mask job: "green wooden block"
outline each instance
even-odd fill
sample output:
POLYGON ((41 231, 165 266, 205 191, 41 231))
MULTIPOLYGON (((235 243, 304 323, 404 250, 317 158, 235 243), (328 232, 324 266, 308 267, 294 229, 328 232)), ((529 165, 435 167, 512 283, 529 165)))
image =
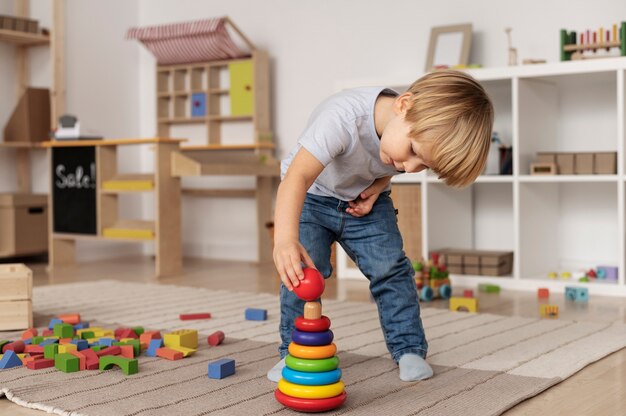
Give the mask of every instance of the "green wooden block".
POLYGON ((135 357, 139 356, 141 352, 141 348, 140 341, 138 340, 132 339, 134 340, 129 340, 121 342, 121 341, 112 343, 113 346, 120 346, 129 345, 133 346, 133 353, 135 357))
POLYGON ((133 327, 131 328, 135 333, 138 337, 145 332, 144 328, 140 326, 136 326, 138 327, 133 327))
POLYGON ((122 371, 125 375, 130 375, 138 373, 138 360, 117 356, 104 356, 100 357, 99 364, 99 370, 104 371, 110 369, 116 365, 120 367, 122 371))
POLYGON ((93 331, 84 331, 86 332, 82 332, 81 335, 82 339, 86 339, 84 340, 90 339, 95 337, 95 335, 93 331))
POLYGON ((36 337, 32 337, 31 344, 34 345, 39 345, 44 340, 43 336, 34 336, 36 337))
POLYGON ((55 357, 58 353, 58 350, 59 344, 55 343, 51 344, 49 344, 44 346, 44 358, 49 359, 55 359, 55 357))
POLYGON ((500 293, 500 287, 496 285, 490 284, 480 284, 478 285, 479 291, 489 293, 500 293))
POLYGON ((97 345, 99 346, 95 346, 89 347, 95 352, 97 352, 103 349, 104 348, 106 347, 104 346, 103 346, 97 345))
POLYGON ((72 325, 66 324, 62 323, 64 324, 55 324, 54 327, 54 336, 58 337, 59 338, 72 338, 74 335, 74 329, 72 325))
POLYGON ((54 357, 55 363, 55 368, 66 373, 76 372, 79 371, 79 358, 71 354, 67 353, 61 353, 63 354, 58 354, 54 357))

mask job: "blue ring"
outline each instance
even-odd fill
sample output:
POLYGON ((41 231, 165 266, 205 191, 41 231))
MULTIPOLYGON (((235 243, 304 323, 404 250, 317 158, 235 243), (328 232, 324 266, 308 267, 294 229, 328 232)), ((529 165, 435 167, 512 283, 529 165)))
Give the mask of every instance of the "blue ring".
POLYGON ((327 345, 331 344, 334 338, 334 333, 330 330, 319 332, 307 332, 301 331, 294 329, 292 333, 292 341, 296 343, 301 345, 312 346, 320 346, 327 345))
POLYGON ((337 382, 341 379, 342 373, 341 369, 338 368, 334 370, 323 372, 300 372, 287 367, 284 367, 282 371, 282 377, 287 381, 295 384, 316 386, 323 385, 333 384, 337 382))

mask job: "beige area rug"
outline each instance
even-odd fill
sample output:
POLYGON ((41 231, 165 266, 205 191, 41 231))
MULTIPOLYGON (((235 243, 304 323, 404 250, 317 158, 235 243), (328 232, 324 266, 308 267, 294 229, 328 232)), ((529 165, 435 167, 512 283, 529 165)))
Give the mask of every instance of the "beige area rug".
MULTIPOLYGON (((240 293, 174 286, 101 281, 34 288, 33 300, 36 325, 45 326, 50 315, 78 311, 85 320, 110 325, 141 325, 146 328, 163 330, 195 328, 205 335, 219 329, 226 333, 226 341, 218 347, 208 347, 205 337, 201 338, 202 346, 194 356, 175 362, 142 356, 139 374, 127 377, 118 371, 89 371, 67 374, 51 369, 33 371, 23 368, 0 370, 0 393, 20 405, 63 415, 284 415, 296 413, 280 406, 273 398, 274 385, 265 378, 265 373, 277 360, 279 305, 276 295, 240 293), (207 362, 224 357, 236 359, 236 374, 223 380, 207 379, 207 362), (244 321, 245 307, 267 308, 269 317, 265 322, 244 321), (205 321, 178 321, 179 313, 211 311, 213 318, 205 321)), ((328 414, 367 415, 497 415, 570 376, 587 365, 626 346, 626 325, 505 317, 496 315, 453 313, 442 309, 422 308, 422 314, 430 349, 428 360, 435 370, 434 378, 417 384, 399 381, 396 365, 390 359, 383 340, 375 304, 325 301, 324 312, 331 320, 348 394, 346 405, 328 414)), ((13 334, 0 333, 0 340, 13 334)))

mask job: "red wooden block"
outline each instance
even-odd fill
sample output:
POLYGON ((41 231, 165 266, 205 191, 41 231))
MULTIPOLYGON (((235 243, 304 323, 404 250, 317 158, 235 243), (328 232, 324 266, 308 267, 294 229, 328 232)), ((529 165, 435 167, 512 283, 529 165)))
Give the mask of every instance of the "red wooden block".
POLYGON ((36 328, 30 328, 28 329, 22 333, 21 338, 23 340, 31 338, 38 335, 38 332, 36 328))
POLYGON ((140 335, 139 339, 143 349, 147 349, 151 340, 154 339, 161 339, 162 337, 160 332, 158 331, 147 331, 140 335))
POLYGON ((46 359, 41 355, 30 355, 32 356, 27 356, 22 360, 22 364, 26 366, 29 362, 42 359, 46 359))
POLYGON ((33 360, 28 362, 26 365, 28 369, 35 370, 47 368, 54 367, 55 362, 54 359, 47 359, 43 358, 41 359, 33 360))
POLYGON ((473 298, 474 296, 473 290, 464 290, 463 295, 463 297, 468 298, 473 298))
POLYGON ((81 352, 77 351, 70 350, 68 353, 77 357, 78 359, 79 357, 79 371, 82 371, 86 369, 86 358, 81 352))
POLYGON ((117 355, 121 354, 121 350, 119 346, 110 346, 112 347, 108 347, 96 352, 97 356, 100 357, 107 355, 117 355))
POLYGON ((170 360, 178 360, 183 358, 183 353, 166 347, 161 347, 163 348, 158 348, 156 351, 156 355, 159 357, 164 358, 170 360))
POLYGON ((119 333, 117 329, 115 332, 115 336, 117 340, 122 339, 128 338, 137 339, 139 338, 134 331, 130 328, 119 328, 119 333))
POLYGON ((80 351, 86 358, 86 369, 89 370, 95 370, 99 369, 99 358, 95 351, 91 349, 87 349, 80 351))
POLYGON ((54 331, 51 329, 44 329, 42 333, 42 336, 45 337, 50 336, 54 336, 54 331))
POLYGON ((196 313, 194 314, 180 314, 179 317, 180 320, 193 320, 206 319, 210 319, 212 314, 208 313, 196 313))
POLYGON ((214 346, 221 344, 224 339, 225 335, 222 331, 217 331, 215 332, 209 336, 207 340, 209 345, 214 346))
POLYGON ((73 325, 79 324, 81 322, 80 318, 80 314, 76 313, 72 313, 68 314, 63 314, 58 316, 58 319, 62 320, 65 323, 73 325))
POLYGON ((71 344, 72 338, 62 338, 60 339, 59 340, 59 344, 71 344))
POLYGON ((44 354, 44 347, 37 345, 26 345, 24 351, 26 353, 28 353, 32 355, 44 354))
POLYGON ((18 340, 5 345, 4 344, 2 351, 3 353, 9 350, 13 351, 17 354, 23 353, 25 349, 25 345, 23 341, 19 340, 18 340))
POLYGON ((541 299, 548 299, 549 297, 549 289, 547 288, 539 288, 537 294, 538 292, 538 298, 541 299))
POLYGON ((134 358, 134 349, 132 345, 122 345, 124 346, 119 346, 119 347, 121 351, 120 355, 123 357, 128 358, 134 358))

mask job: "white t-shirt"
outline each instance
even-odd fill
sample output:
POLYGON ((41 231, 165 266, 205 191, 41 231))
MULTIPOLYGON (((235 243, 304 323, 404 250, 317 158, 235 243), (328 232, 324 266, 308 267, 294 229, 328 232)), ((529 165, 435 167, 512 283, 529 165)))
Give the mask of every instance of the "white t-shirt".
POLYGON ((283 178, 297 152, 303 147, 313 155, 325 168, 308 190, 311 194, 334 197, 344 201, 350 201, 355 199, 378 178, 400 174, 393 166, 385 165, 380 158, 380 140, 376 132, 374 120, 374 108, 376 100, 380 94, 395 96, 399 95, 395 91, 381 87, 368 87, 342 91, 324 100, 313 112, 304 131, 299 138, 297 145, 281 164, 281 178, 283 178))

